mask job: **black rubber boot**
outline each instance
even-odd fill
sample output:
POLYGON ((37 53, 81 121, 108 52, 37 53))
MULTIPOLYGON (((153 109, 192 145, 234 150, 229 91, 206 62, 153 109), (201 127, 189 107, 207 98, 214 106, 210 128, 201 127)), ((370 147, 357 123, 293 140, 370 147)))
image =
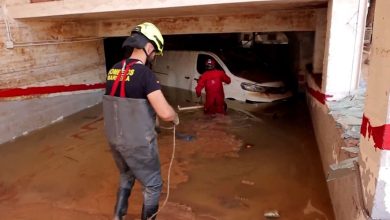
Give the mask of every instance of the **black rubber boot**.
POLYGON ((123 217, 127 214, 128 204, 128 199, 130 195, 130 189, 126 189, 120 188, 117 193, 117 201, 115 207, 114 213, 115 217, 115 220, 123 220, 123 217))
POLYGON ((158 205, 154 206, 147 206, 143 205, 142 207, 141 220, 154 220, 156 219, 156 215, 153 214, 157 213, 158 209, 158 205), (154 216, 153 217, 153 218, 150 217, 154 216))

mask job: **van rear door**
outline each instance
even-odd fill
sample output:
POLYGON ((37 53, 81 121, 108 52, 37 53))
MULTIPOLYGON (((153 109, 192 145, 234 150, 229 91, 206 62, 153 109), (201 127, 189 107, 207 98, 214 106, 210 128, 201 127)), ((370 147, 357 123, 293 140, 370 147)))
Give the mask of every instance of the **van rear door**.
POLYGON ((193 58, 190 57, 192 53, 181 51, 166 51, 163 56, 157 57, 153 66, 153 70, 156 74, 162 85, 189 90, 191 89, 192 76, 193 72, 194 66, 193 58))

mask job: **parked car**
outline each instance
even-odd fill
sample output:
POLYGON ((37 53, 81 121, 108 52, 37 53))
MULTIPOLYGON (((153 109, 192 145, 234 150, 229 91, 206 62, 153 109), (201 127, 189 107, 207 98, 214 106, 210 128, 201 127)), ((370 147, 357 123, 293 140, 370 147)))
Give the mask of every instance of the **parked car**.
MULTIPOLYGON (((280 80, 273 80, 272 75, 265 72, 261 73, 254 73, 249 66, 248 69, 238 72, 231 72, 230 70, 220 57, 215 54, 215 53, 203 51, 172 51, 164 51, 164 55, 157 57, 152 66, 153 71, 156 73, 161 85, 189 90, 195 92, 197 81, 201 75, 205 70, 205 61, 211 57, 217 62, 216 68, 224 70, 227 75, 231 78, 231 83, 224 86, 225 98, 243 101, 254 102, 270 102, 285 99, 292 96, 292 93, 286 89, 285 84, 280 80)), ((240 62, 238 59, 234 62, 240 62)))

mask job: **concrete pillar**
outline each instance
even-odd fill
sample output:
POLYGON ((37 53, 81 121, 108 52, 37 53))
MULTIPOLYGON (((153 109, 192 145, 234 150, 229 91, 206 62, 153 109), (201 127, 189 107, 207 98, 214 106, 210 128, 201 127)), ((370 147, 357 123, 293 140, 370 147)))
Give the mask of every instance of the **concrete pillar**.
POLYGON ((308 69, 308 65, 312 65, 313 63, 313 52, 314 36, 313 32, 296 32, 294 34, 296 38, 296 44, 298 44, 295 49, 295 53, 297 54, 297 61, 296 59, 297 64, 296 68, 297 68, 298 87, 299 91, 305 91, 306 85, 306 81, 307 75, 309 70, 308 69))
POLYGON ((361 168, 364 197, 367 209, 373 219, 390 219, 390 100, 389 96, 390 90, 390 30, 389 26, 390 22, 390 1, 386 0, 377 0, 376 3, 372 47, 372 52, 370 62, 367 91, 364 115, 361 132, 361 168))
POLYGON ((360 60, 363 43, 365 21, 368 2, 368 0, 330 0, 328 7, 327 32, 326 36, 327 40, 325 48, 324 67, 323 71, 324 75, 323 80, 325 87, 325 93, 331 95, 331 100, 337 100, 349 95, 351 91, 355 90, 357 87, 360 69, 360 60))
POLYGON ((325 47, 326 32, 327 18, 327 10, 325 9, 319 9, 316 13, 316 26, 314 43, 313 68, 313 73, 316 74, 322 74, 323 70, 324 55, 325 47))

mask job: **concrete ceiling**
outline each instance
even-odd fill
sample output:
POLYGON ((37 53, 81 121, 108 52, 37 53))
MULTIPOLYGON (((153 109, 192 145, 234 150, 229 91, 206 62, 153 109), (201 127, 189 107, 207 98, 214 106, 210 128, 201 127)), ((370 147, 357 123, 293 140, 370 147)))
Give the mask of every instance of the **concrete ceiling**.
POLYGON ((8 5, 8 16, 17 19, 62 19, 66 18, 73 19, 102 19, 135 18, 174 17, 222 15, 255 14, 259 12, 278 10, 289 10, 306 9, 323 8, 327 7, 328 0, 254 0, 250 1, 238 0, 222 0, 210 1, 204 0, 190 1, 168 0, 142 0, 138 1, 120 0, 109 1, 97 0, 93 1, 71 0, 63 0, 61 1, 54 1, 48 2, 13 5, 8 5))

